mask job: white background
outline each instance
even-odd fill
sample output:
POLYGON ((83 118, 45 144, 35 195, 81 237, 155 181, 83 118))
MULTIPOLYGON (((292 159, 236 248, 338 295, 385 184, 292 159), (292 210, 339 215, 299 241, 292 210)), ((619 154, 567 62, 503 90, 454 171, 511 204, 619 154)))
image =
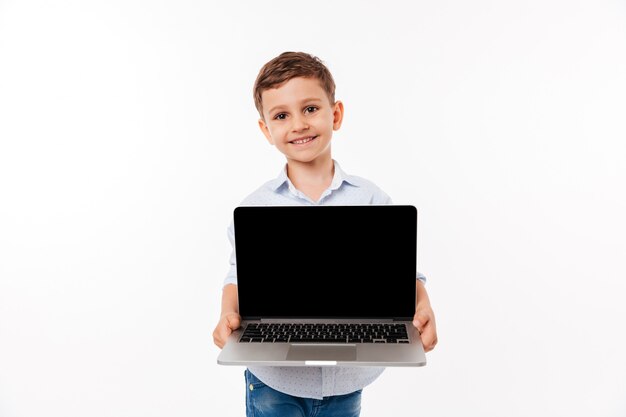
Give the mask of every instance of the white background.
POLYGON ((219 314, 221 289, 230 251, 226 230, 233 209, 244 196, 278 174, 284 160, 259 132, 251 88, 260 66, 283 51, 305 51, 318 56, 329 66, 346 109, 344 125, 334 136, 333 155, 347 172, 373 180, 398 203, 415 204, 419 211, 420 271, 429 276, 428 289, 437 319, 440 342, 423 369, 390 369, 364 390, 362 416, 624 416, 626 412, 626 264, 626 167, 626 3, 622 1, 357 1, 277 2, 139 1, 0 1, 0 416, 242 416, 245 409, 243 367, 218 367, 211 334, 219 314))

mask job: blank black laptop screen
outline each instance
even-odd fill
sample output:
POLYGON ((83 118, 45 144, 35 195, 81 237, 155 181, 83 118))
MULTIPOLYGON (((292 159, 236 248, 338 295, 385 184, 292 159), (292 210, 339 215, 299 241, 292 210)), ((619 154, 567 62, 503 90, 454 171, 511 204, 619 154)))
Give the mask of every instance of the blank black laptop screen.
POLYGON ((244 319, 265 318, 412 318, 415 312, 417 216, 416 207, 408 205, 357 206, 239 206, 234 212, 235 243, 240 314, 244 319))

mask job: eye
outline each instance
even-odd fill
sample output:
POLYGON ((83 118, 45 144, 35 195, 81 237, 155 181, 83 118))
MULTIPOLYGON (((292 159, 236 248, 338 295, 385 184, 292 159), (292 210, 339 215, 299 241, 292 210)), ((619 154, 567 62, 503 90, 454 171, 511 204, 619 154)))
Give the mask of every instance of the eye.
POLYGON ((285 120, 283 119, 287 116, 286 115, 285 113, 280 113, 275 116, 274 115, 274 119, 279 120, 285 120))
POLYGON ((305 112, 311 112, 309 113, 315 112, 318 108, 315 106, 309 106, 305 108, 305 112))

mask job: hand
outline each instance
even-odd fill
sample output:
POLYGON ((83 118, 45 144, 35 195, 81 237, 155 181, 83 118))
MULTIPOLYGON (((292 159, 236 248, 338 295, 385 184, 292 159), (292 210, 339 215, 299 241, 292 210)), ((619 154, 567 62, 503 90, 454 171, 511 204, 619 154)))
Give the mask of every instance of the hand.
POLYGON ((435 323, 434 312, 430 306, 422 306, 418 305, 414 316, 413 323, 420 333, 420 335, 425 352, 431 351, 437 343, 436 325, 435 323))
POLYGON ((221 350, 229 336, 232 332, 240 327, 241 319, 240 315, 236 313, 232 312, 230 313, 226 313, 222 315, 213 333, 214 342, 221 350))

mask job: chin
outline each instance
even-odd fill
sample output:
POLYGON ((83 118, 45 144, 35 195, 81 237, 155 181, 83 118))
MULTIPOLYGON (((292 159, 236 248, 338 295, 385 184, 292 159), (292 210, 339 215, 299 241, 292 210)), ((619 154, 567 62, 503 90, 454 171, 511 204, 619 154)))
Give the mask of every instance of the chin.
POLYGON ((301 157, 297 157, 287 156, 288 161, 290 161, 302 163, 310 163, 320 158, 318 157, 320 156, 309 157, 311 158, 301 157))

